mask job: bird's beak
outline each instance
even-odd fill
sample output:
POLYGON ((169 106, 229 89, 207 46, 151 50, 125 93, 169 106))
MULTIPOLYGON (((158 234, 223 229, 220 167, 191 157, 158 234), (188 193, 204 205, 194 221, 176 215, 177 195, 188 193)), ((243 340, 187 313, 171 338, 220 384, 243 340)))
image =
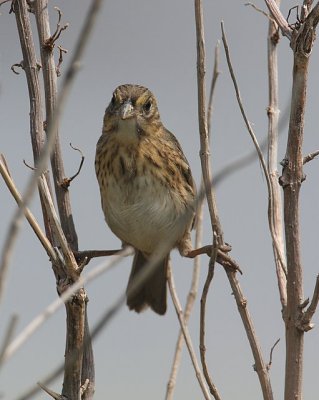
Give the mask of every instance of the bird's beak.
POLYGON ((124 120, 131 118, 134 116, 134 108, 131 102, 131 100, 129 100, 125 102, 121 108, 120 113, 121 119, 124 120))

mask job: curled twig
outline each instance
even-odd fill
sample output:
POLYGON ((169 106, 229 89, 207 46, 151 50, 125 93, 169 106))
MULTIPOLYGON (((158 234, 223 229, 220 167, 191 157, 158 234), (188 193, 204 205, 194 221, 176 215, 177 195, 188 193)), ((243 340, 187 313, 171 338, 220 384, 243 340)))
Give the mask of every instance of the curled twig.
POLYGON ((16 63, 11 66, 11 70, 17 75, 21 74, 19 73, 21 72, 19 72, 15 69, 18 68, 24 69, 23 61, 19 62, 21 63, 16 63))
POLYGON ((81 155, 81 161, 78 170, 73 176, 68 178, 64 178, 64 179, 60 184, 63 188, 67 189, 70 185, 71 182, 79 175, 83 165, 85 157, 84 157, 83 153, 80 149, 73 146, 71 142, 70 144, 71 148, 76 151, 78 151, 81 155))
POLYGON ((33 171, 35 171, 36 168, 31 166, 31 165, 27 163, 25 159, 23 159, 23 163, 25 166, 33 171))

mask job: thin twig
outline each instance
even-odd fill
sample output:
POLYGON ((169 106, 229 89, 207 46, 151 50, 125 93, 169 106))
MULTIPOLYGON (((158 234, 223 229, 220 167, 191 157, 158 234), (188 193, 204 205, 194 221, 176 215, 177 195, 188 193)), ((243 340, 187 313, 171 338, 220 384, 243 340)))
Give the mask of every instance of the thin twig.
POLYGON ((255 5, 254 3, 249 2, 244 4, 246 6, 250 6, 256 10, 254 11, 256 11, 262 14, 272 22, 275 23, 277 22, 272 18, 270 14, 267 13, 255 5))
POLYGON ((311 322, 312 318, 316 311, 318 305, 319 299, 319 274, 316 279, 316 282, 311 302, 309 306, 302 316, 300 323, 300 328, 304 331, 308 331, 313 328, 314 325, 311 322))
POLYGON ((315 151, 315 152, 310 153, 306 156, 303 159, 303 163, 304 165, 309 162, 316 158, 319 154, 319 151, 315 151))
POLYGON ((220 62, 220 41, 218 41, 215 47, 214 60, 214 64, 212 77, 211 84, 208 101, 207 114, 207 129, 208 135, 210 138, 211 134, 211 125, 212 121, 213 105, 213 99, 215 91, 217 81, 220 74, 219 66, 220 62))
POLYGON ((188 349, 195 372, 200 386, 203 394, 206 400, 210 400, 210 396, 206 386, 204 377, 200 369, 197 361, 196 356, 188 329, 187 325, 185 321, 184 316, 181 305, 176 292, 171 266, 169 264, 168 271, 168 284, 170 292, 177 316, 178 317, 183 334, 186 345, 188 349))
POLYGON ((276 346, 280 341, 280 337, 274 344, 271 348, 270 352, 270 356, 269 361, 267 365, 267 370, 269 371, 271 367, 272 364, 273 352, 276 346))

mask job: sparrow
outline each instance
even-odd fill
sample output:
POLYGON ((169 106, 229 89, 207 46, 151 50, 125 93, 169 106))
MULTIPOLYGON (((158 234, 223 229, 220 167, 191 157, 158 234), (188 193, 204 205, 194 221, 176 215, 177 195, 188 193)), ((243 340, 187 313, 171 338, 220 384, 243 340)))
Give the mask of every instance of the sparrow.
POLYGON ((196 189, 189 164, 176 137, 162 125, 157 105, 156 99, 150 90, 140 85, 125 84, 116 88, 104 116, 102 134, 97 143, 95 162, 95 168, 101 196, 101 202, 106 222, 110 229, 125 244, 130 245, 136 250, 126 292, 128 308, 139 313, 148 307, 160 315, 165 314, 167 307, 167 269, 169 261, 169 253, 164 255, 151 276, 142 285, 138 291, 131 290, 132 283, 139 272, 144 268, 151 256, 159 254, 160 244, 168 240, 177 248, 182 256, 186 256, 192 249, 190 234, 195 216, 194 203, 196 189))

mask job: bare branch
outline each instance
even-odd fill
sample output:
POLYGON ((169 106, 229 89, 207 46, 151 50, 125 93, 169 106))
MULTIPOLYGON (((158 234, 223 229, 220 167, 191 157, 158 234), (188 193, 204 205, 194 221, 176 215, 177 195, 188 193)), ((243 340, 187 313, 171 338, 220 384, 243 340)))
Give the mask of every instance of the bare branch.
POLYGON ((303 159, 303 165, 304 165, 309 162, 316 158, 319 155, 319 151, 315 151, 315 152, 310 153, 306 156, 303 159))
POLYGON ((191 359, 196 375, 198 381, 205 399, 208 400, 210 399, 210 396, 206 386, 204 378, 200 369, 197 361, 195 352, 192 343, 190 335, 185 321, 184 316, 180 302, 177 295, 175 286, 173 278, 171 266, 169 264, 168 269, 168 283, 170 292, 174 305, 176 313, 180 323, 186 345, 188 349, 191 359))
POLYGON ((273 395, 267 367, 263 359, 262 353, 248 308, 247 304, 247 300, 245 299, 237 279, 235 273, 228 269, 227 268, 226 273, 228 278, 233 292, 242 321, 244 325, 245 329, 255 361, 255 369, 258 375, 263 395, 263 400, 273 400, 273 395))

